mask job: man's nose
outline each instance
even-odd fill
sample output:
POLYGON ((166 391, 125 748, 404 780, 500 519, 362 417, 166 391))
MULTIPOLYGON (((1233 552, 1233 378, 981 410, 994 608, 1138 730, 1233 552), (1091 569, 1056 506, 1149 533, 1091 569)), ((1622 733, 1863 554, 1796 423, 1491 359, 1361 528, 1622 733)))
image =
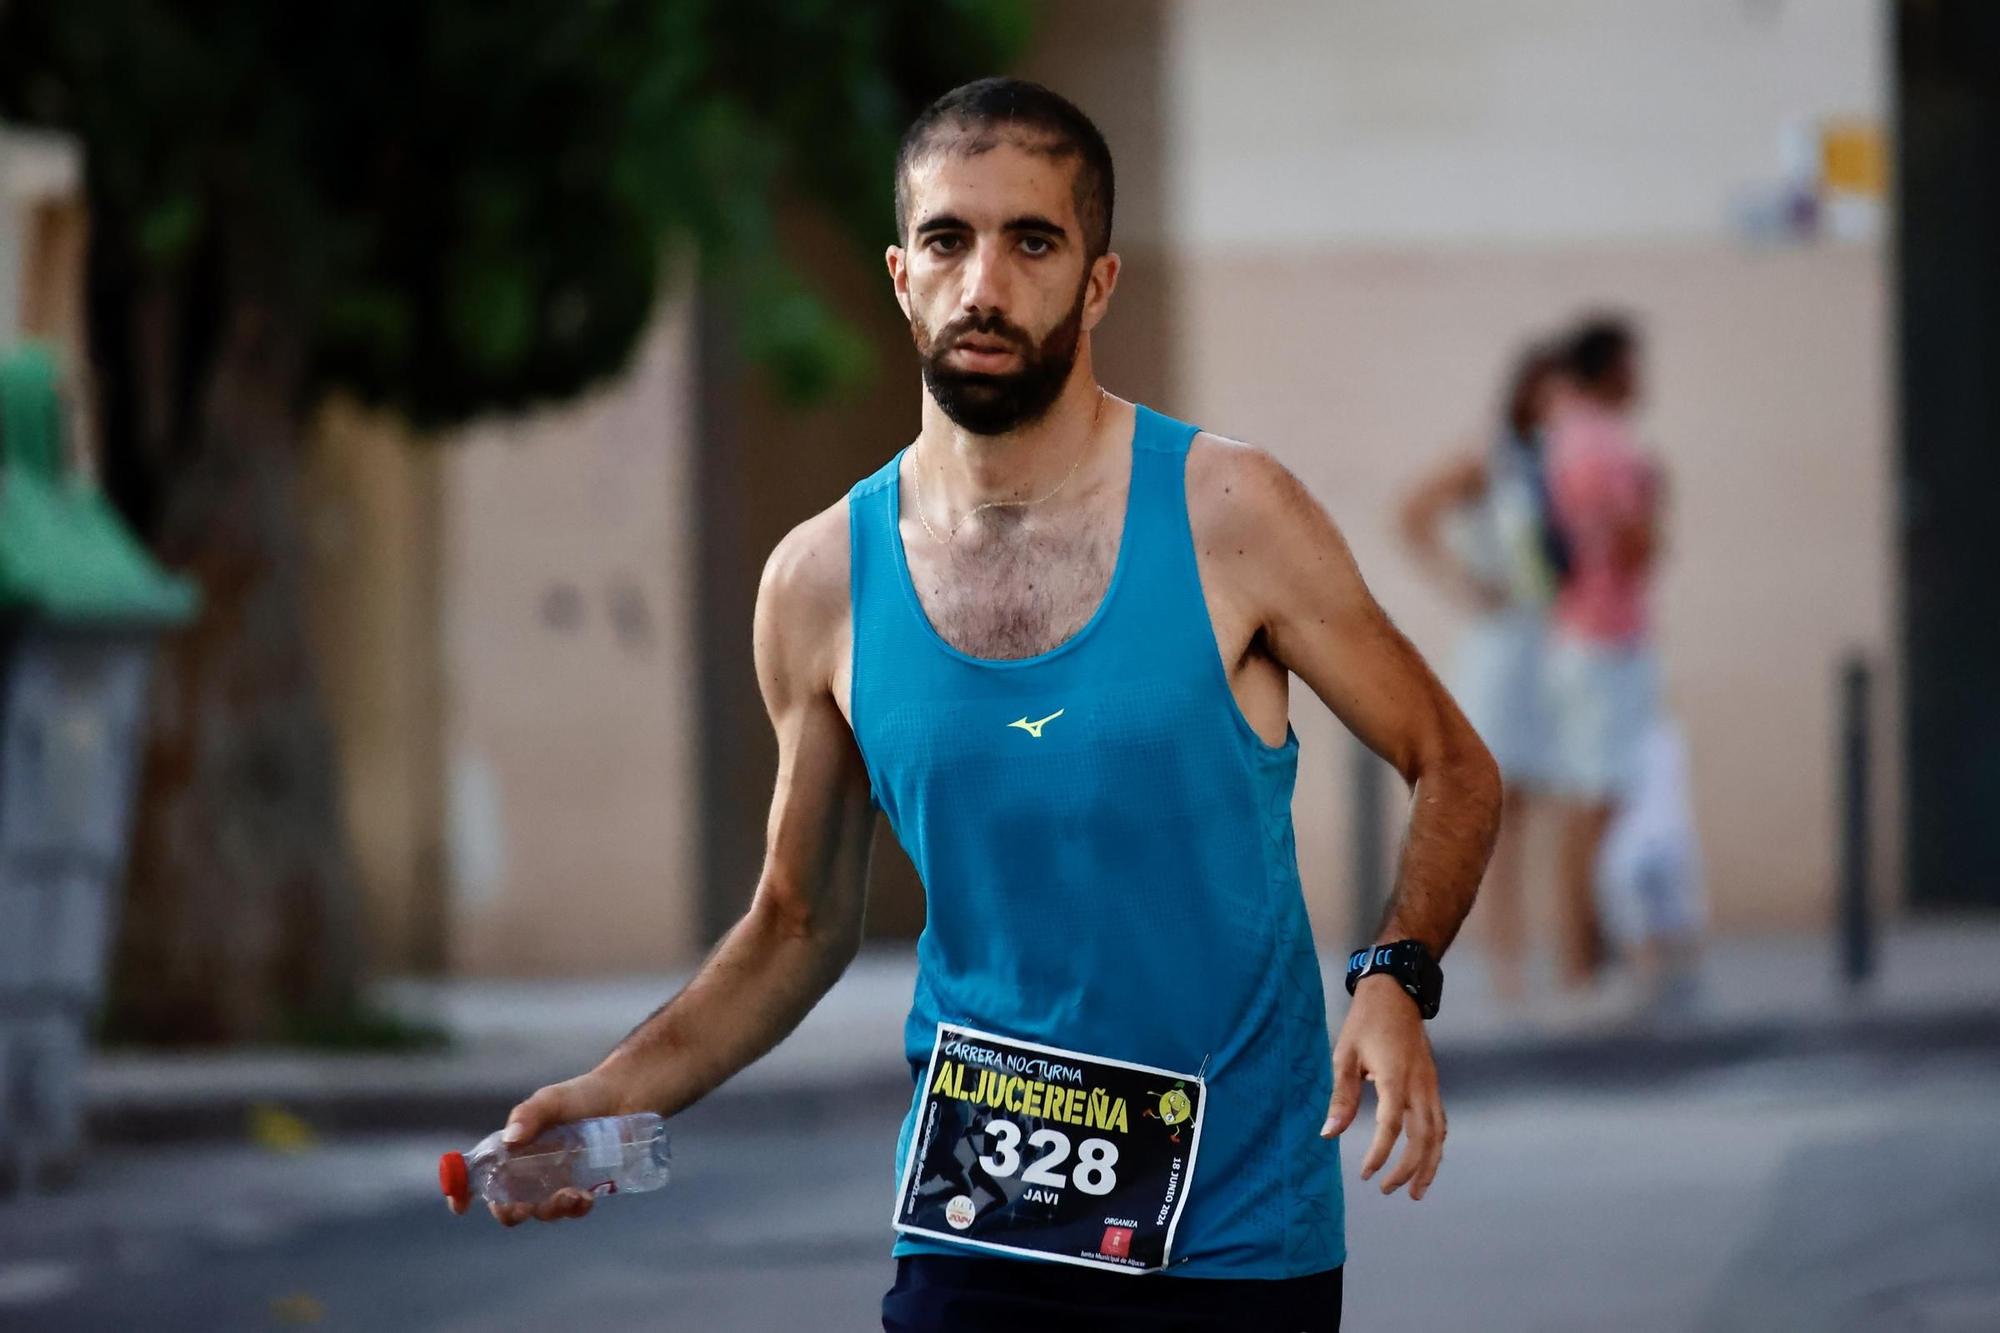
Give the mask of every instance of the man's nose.
POLYGON ((1009 292, 1004 257, 995 246, 981 245, 975 249, 967 264, 961 296, 961 307, 969 313, 1006 313, 1009 292))

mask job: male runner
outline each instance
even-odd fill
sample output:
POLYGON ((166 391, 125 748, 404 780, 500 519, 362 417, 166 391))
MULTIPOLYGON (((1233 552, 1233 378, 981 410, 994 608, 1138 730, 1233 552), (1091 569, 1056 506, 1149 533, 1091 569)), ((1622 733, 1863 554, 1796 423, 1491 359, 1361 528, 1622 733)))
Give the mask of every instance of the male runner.
MULTIPOLYGON (((912 445, 782 541, 765 568, 755 620, 756 665, 780 746, 765 865, 752 905, 692 982, 586 1075, 539 1090, 509 1117, 516 1139, 557 1121, 645 1108, 672 1114, 700 1098, 790 1033, 842 972, 860 944, 869 833, 879 806, 923 875, 929 906, 905 1048, 917 1081, 898 1159, 896 1284, 884 1299, 884 1329, 1336 1329, 1345 1251, 1337 1137, 1356 1116, 1364 1078, 1377 1085, 1377 1126, 1360 1171, 1370 1180, 1407 1141, 1379 1188, 1423 1197, 1438 1169, 1446 1126, 1420 1006, 1435 1007, 1435 965, 1467 914, 1496 829, 1501 786, 1491 759, 1423 662, 1369 597, 1337 529, 1300 483, 1270 456, 1109 396, 1095 382, 1090 342, 1116 287, 1110 152, 1080 110, 1038 85, 995 78, 956 89, 924 112, 905 137, 896 175, 900 235, 886 262, 923 366, 922 428, 912 445), (1397 884, 1375 939, 1349 969, 1353 1000, 1330 1063, 1321 980, 1300 893, 1289 814, 1298 752, 1286 713, 1294 673, 1415 788, 1397 884)), ((503 1224, 584 1215, 591 1202, 574 1191, 539 1208, 494 1207, 503 1224)))

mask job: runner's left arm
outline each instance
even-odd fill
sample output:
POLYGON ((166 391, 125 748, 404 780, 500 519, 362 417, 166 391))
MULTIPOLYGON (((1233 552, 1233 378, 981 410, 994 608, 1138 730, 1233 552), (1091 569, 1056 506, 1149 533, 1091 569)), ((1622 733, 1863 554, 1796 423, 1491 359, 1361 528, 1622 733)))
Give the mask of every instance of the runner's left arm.
POLYGON ((1374 942, 1415 937, 1441 958, 1469 912, 1497 831, 1502 784, 1493 760, 1439 680, 1370 594, 1342 535, 1329 515, 1293 474, 1262 450, 1237 445, 1229 449, 1233 518, 1241 568, 1237 581, 1254 591, 1264 650, 1308 685, 1355 736, 1399 771, 1413 793, 1409 829, 1391 895, 1374 942))
MULTIPOLYGON (((1216 546, 1239 553, 1223 570, 1231 585, 1253 598, 1262 650, 1309 685, 1354 735, 1397 769, 1411 789, 1410 819, 1390 899, 1373 935, 1375 944, 1414 937, 1441 959, 1471 908, 1498 829, 1502 784, 1493 760, 1443 686, 1369 593, 1337 525, 1297 478, 1261 449, 1228 445, 1225 465, 1229 495, 1216 546)), ((1385 1194, 1412 1182, 1412 1198, 1422 1197, 1438 1167, 1446 1125, 1429 1044, 1420 1016, 1392 977, 1366 979, 1358 986, 1335 1051, 1335 1093, 1323 1134, 1340 1134, 1355 1117, 1364 1077, 1377 1084, 1377 1133, 1361 1169, 1366 1180, 1385 1164, 1400 1132, 1409 1131, 1404 1155, 1381 1184, 1385 1194)))

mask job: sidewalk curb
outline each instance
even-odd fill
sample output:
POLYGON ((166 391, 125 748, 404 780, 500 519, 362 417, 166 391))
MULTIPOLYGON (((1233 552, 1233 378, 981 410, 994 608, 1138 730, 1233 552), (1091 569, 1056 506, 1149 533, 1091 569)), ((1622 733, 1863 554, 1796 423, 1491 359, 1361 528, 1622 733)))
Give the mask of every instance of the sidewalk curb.
POLYGON ((1561 1038, 1538 1037, 1440 1046, 1436 1051, 1444 1091, 1480 1094, 1550 1084, 1584 1088, 1636 1087, 1753 1061, 1847 1054, 1914 1055, 2000 1047, 2000 1009, 1982 1006, 1899 1014, 1859 1013, 1813 1022, 1770 1020, 1653 1031, 1607 1031, 1561 1038))
MULTIPOLYGON (((1435 1052, 1447 1097, 1490 1095, 1551 1085, 1597 1089, 1637 1087, 1755 1060, 1841 1054, 1916 1054, 2000 1047, 2000 1009, 1970 1007, 1908 1014, 1853 1014, 1810 1023, 1783 1020, 1691 1027, 1683 1031, 1614 1032, 1441 1043, 1435 1052)), ((319 1134, 443 1132, 463 1135, 498 1125, 512 1106, 543 1083, 569 1076, 571 1069, 536 1077, 524 1061, 520 1077, 462 1081, 453 1086, 400 1087, 380 1081, 369 1087, 335 1079, 318 1088, 277 1090, 263 1096, 240 1088, 94 1096, 86 1110, 88 1133, 97 1144, 139 1145, 242 1140, 254 1109, 271 1104, 303 1119, 319 1134)), ((685 1114, 690 1125, 716 1118, 738 1127, 804 1125, 861 1114, 872 1115, 909 1097, 909 1077, 899 1066, 868 1066, 837 1078, 740 1077, 685 1114)), ((327 1057, 327 1069, 338 1070, 338 1057, 327 1057)))

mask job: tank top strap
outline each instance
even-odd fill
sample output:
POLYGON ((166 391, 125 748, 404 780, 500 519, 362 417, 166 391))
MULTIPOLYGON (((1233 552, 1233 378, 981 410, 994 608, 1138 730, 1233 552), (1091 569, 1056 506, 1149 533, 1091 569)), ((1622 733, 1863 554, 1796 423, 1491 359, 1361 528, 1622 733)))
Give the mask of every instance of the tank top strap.
POLYGON ((850 593, 856 622, 877 603, 892 604, 899 600, 894 545, 900 541, 897 507, 901 461, 907 448, 900 450, 874 472, 853 485, 848 494, 848 520, 850 543, 850 593))
POLYGON ((1143 404, 1136 405, 1137 421, 1134 438, 1134 448, 1153 454, 1166 455, 1177 460, 1184 459, 1195 437, 1201 429, 1198 425, 1173 419, 1143 404))
POLYGON ((1140 404, 1133 437, 1132 489, 1128 502, 1132 507, 1131 527, 1136 546, 1133 554, 1149 567, 1173 563, 1171 553, 1186 540, 1185 470, 1189 447, 1200 427, 1171 419, 1140 404))
MULTIPOLYGON (((893 698, 902 676, 932 653, 904 587, 900 571, 899 488, 901 462, 907 447, 850 489, 848 496, 851 637, 849 683, 849 716, 858 738, 868 734, 885 700, 893 698)), ((882 806, 881 775, 868 744, 860 746, 875 805, 882 806)))
POLYGON ((1150 652, 1171 646, 1189 653, 1191 662, 1202 663, 1215 654, 1214 639, 1199 578, 1186 500, 1186 467, 1190 446, 1200 428, 1140 406, 1134 434, 1130 524, 1126 535, 1133 548, 1126 559, 1119 613, 1121 635, 1129 634, 1150 652))

